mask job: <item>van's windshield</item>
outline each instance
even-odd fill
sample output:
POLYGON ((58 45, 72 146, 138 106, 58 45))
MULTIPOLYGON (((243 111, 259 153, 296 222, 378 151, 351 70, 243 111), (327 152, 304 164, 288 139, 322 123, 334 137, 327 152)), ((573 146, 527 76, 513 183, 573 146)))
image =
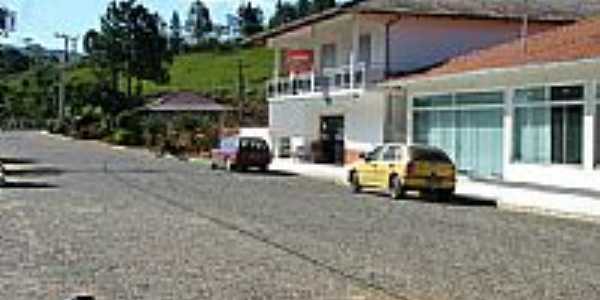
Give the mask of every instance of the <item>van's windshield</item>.
POLYGON ((240 149, 242 150, 257 151, 269 151, 268 145, 267 144, 264 140, 260 139, 252 138, 242 138, 240 141, 240 149))

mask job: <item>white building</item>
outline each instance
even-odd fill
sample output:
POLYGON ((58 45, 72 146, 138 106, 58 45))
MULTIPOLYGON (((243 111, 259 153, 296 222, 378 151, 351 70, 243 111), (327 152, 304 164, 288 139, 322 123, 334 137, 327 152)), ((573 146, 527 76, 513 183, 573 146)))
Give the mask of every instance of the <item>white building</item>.
MULTIPOLYGON (((350 163, 358 158, 359 153, 370 150, 376 145, 386 141, 407 142, 411 133, 407 122, 406 89, 385 89, 378 84, 393 78, 422 73, 466 53, 516 39, 522 34, 521 14, 512 6, 501 7, 501 2, 482 8, 465 8, 464 3, 456 5, 457 1, 411 1, 387 1, 352 1, 354 2, 288 24, 257 36, 254 40, 263 40, 276 51, 273 79, 268 83, 269 123, 276 154, 280 156, 296 155, 316 162, 337 164, 350 163), (443 9, 436 6, 443 2, 449 2, 443 9)), ((528 31, 533 34, 563 25, 571 18, 546 15, 531 16, 528 31)))
POLYGON ((523 182, 551 186, 600 190, 600 109, 600 20, 589 20, 530 37, 523 41, 516 41, 452 60, 444 65, 419 75, 385 83, 386 87, 403 91, 406 95, 408 106, 407 115, 408 141, 436 145, 450 153, 461 171, 481 176, 494 176, 510 182, 523 182))

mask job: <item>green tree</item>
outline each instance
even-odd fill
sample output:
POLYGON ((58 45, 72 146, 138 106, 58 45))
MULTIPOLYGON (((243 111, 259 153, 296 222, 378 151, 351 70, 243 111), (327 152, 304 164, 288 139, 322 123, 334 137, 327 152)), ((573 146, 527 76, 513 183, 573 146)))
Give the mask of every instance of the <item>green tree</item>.
POLYGON ((320 12, 330 8, 332 8, 336 6, 336 1, 334 0, 315 0, 313 1, 312 10, 314 12, 320 12))
POLYGON ((195 0, 191 4, 186 23, 186 30, 194 40, 195 44, 201 42, 206 36, 209 33, 213 30, 213 24, 211 18, 210 11, 203 1, 195 0))
POLYGON ((182 30, 182 26, 180 18, 178 12, 174 11, 171 19, 170 26, 169 47, 172 53, 178 54, 182 52, 183 44, 182 30))
POLYGON ((108 69, 112 78, 111 82, 113 91, 118 91, 120 85, 119 80, 120 76, 124 75, 126 79, 127 93, 129 99, 133 94, 132 79, 136 78, 140 87, 143 79, 159 83, 163 83, 168 80, 168 73, 167 66, 172 60, 168 47, 168 42, 164 25, 157 13, 150 13, 147 8, 133 0, 115 1, 110 2, 105 14, 101 18, 101 32, 89 31, 86 35, 84 41, 85 50, 89 53, 94 65, 104 69, 108 69))
POLYGON ((282 0, 278 0, 276 4, 275 10, 274 14, 269 21, 269 27, 271 28, 276 27, 281 25, 292 21, 298 18, 299 13, 296 6, 288 2, 282 2, 282 0))
POLYGON ((13 47, 0 45, 0 75, 4 75, 17 73, 25 71, 29 69, 32 63, 31 58, 24 54, 20 51, 13 47))
POLYGON ((308 16, 311 12, 311 10, 312 4, 310 0, 298 0, 296 7, 297 13, 298 11, 298 16, 299 18, 308 16))
POLYGON ((258 6, 254 6, 249 0, 246 4, 242 4, 238 9, 238 16, 240 20, 241 33, 245 36, 249 36, 258 33, 264 29, 263 25, 264 19, 263 10, 258 6))

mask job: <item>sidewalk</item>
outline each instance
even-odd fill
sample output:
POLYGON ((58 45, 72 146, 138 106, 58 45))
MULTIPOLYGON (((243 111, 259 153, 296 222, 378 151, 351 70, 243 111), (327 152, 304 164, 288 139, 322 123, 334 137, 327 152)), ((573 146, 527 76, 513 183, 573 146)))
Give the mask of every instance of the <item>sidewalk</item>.
POLYGON ((347 178, 349 169, 339 166, 315 164, 295 162, 293 159, 276 159, 270 166, 270 170, 285 172, 318 179, 330 181, 342 185, 347 185, 347 178))
MULTIPOLYGON (((566 189, 555 187, 521 183, 512 183, 488 180, 473 180, 466 177, 459 177, 456 194, 464 197, 489 200, 496 202, 499 209, 548 215, 559 217, 593 221, 600 221, 600 192, 577 189, 566 189)), ((322 165, 294 162, 290 160, 275 160, 271 166, 271 170, 286 172, 333 182, 342 185, 347 185, 347 176, 349 169, 339 166, 322 165)))

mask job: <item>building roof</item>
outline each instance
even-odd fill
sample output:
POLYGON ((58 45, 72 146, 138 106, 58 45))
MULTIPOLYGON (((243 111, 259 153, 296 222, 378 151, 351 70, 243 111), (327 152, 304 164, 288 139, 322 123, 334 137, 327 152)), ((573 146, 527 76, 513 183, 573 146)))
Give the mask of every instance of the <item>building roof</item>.
POLYGON ((249 38, 246 42, 253 43, 263 42, 267 39, 316 23, 332 18, 345 13, 374 14, 407 15, 441 17, 452 17, 490 19, 520 19, 526 12, 531 21, 548 22, 565 22, 572 21, 582 18, 600 14, 600 0, 529 0, 525 7, 522 0, 354 0, 333 8, 308 16, 260 33, 249 38))
POLYGON ((231 107, 216 103, 212 98, 191 92, 173 92, 164 94, 157 99, 156 101, 145 106, 144 111, 153 112, 225 112, 235 110, 231 107))
POLYGON ((534 35, 524 40, 520 39, 507 43, 499 45, 454 58, 442 65, 420 74, 407 77, 411 79, 416 79, 491 69, 502 69, 527 65, 580 60, 600 57, 600 18, 582 21, 566 26, 534 35))
POLYGON ((379 8, 408 10, 414 12, 443 13, 469 15, 487 17, 498 17, 519 18, 526 13, 534 20, 574 20, 583 17, 594 15, 600 13, 600 0, 488 0, 366 0, 357 5, 362 8, 379 8))

